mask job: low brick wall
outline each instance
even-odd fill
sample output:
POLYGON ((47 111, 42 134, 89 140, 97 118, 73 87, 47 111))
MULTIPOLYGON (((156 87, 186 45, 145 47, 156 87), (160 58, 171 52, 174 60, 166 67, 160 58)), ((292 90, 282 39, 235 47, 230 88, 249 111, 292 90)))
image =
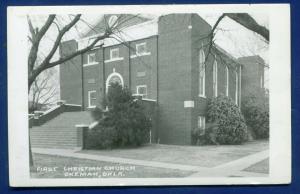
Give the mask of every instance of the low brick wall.
POLYGON ((87 148, 86 144, 88 129, 89 131, 89 126, 87 125, 76 125, 77 135, 77 144, 76 149, 82 150, 83 149, 87 148))

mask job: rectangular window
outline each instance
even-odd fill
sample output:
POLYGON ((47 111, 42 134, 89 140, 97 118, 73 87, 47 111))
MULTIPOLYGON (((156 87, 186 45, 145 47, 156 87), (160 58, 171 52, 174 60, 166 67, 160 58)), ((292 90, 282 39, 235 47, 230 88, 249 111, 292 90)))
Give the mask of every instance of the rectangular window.
POLYGON ((136 54, 138 55, 142 55, 146 53, 147 53, 147 49, 145 41, 144 43, 136 44, 136 54))
POLYGON ((145 85, 138 85, 137 88, 137 95, 142 96, 142 98, 146 98, 147 96, 147 86, 145 85))
POLYGON ((213 96, 216 97, 218 96, 218 67, 217 62, 215 59, 213 66, 213 96))
POLYGON ((205 121, 206 123, 205 118, 204 116, 198 116, 198 127, 197 125, 198 129, 202 132, 199 134, 204 135, 205 133, 205 121))
POLYGON ((236 70, 235 75, 235 82, 236 86, 235 91, 235 102, 237 106, 238 104, 238 85, 239 87, 238 81, 239 81, 238 77, 238 73, 236 70))
POLYGON ((119 57, 119 48, 114 48, 116 49, 111 49, 110 52, 110 60, 114 59, 118 59, 119 57))
POLYGON ((97 103, 97 99, 96 92, 95 90, 91 91, 88 91, 88 108, 95 108, 97 103))
POLYGON ((89 53, 87 56, 87 64, 97 63, 96 62, 96 54, 94 53, 89 53))
POLYGON ((226 91, 226 96, 229 96, 229 70, 227 66, 225 66, 226 74, 226 83, 225 87, 226 91))

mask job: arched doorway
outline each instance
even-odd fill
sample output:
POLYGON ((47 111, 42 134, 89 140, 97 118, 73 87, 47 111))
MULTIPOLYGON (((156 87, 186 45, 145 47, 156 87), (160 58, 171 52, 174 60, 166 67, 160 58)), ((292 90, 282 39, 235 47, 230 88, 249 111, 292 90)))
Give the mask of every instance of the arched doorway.
POLYGON ((115 69, 114 72, 109 75, 106 81, 106 94, 111 83, 118 83, 123 87, 124 87, 124 83, 123 78, 120 73, 115 72, 115 69))

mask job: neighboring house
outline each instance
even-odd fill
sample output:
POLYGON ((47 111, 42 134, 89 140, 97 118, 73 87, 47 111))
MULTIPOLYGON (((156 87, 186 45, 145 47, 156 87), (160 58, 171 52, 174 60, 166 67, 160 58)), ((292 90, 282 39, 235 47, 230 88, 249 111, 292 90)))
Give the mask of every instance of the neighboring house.
MULTIPOLYGON (((112 39, 105 40, 103 47, 96 46, 93 50, 70 61, 60 67, 60 79, 61 99, 68 103, 82 105, 86 111, 100 105, 110 83, 117 82, 129 88, 134 95, 141 95, 144 100, 153 102, 157 107, 157 125, 152 130, 152 142, 171 144, 182 144, 187 145, 191 144, 191 131, 195 128, 201 128, 205 134, 206 112, 208 100, 222 94, 232 98, 239 107, 244 97, 248 91, 247 86, 264 88, 264 71, 263 66, 264 62, 258 63, 252 62, 259 58, 255 56, 236 59, 222 49, 216 46, 211 47, 211 53, 206 60, 206 54, 208 50, 208 36, 211 31, 211 26, 197 14, 171 14, 162 16, 157 19, 138 17, 123 25, 123 43, 112 39)), ((95 37, 95 30, 91 30, 86 36, 79 40, 70 40, 62 43, 60 51, 61 56, 81 48, 95 37)), ((118 15, 110 15, 107 20, 116 21, 118 15)), ((103 26, 102 20, 96 26, 103 26)))

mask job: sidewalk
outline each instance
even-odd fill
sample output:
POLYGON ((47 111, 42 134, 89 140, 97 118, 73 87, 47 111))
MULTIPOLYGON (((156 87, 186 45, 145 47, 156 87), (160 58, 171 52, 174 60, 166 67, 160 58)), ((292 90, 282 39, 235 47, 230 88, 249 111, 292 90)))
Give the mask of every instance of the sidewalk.
POLYGON ((76 152, 76 150, 64 149, 55 149, 37 148, 33 148, 32 152, 40 154, 54 155, 66 157, 70 157, 82 159, 86 159, 98 161, 102 161, 116 163, 121 163, 126 164, 147 166, 152 167, 172 169, 178 170, 189 171, 193 171, 197 173, 192 174, 191 177, 209 177, 232 176, 252 176, 250 177, 257 176, 268 176, 267 174, 247 172, 241 171, 244 169, 265 159, 269 157, 269 150, 262 151, 239 159, 211 168, 191 165, 176 164, 172 163, 161 162, 142 160, 132 159, 117 157, 106 156, 81 153, 76 152))

